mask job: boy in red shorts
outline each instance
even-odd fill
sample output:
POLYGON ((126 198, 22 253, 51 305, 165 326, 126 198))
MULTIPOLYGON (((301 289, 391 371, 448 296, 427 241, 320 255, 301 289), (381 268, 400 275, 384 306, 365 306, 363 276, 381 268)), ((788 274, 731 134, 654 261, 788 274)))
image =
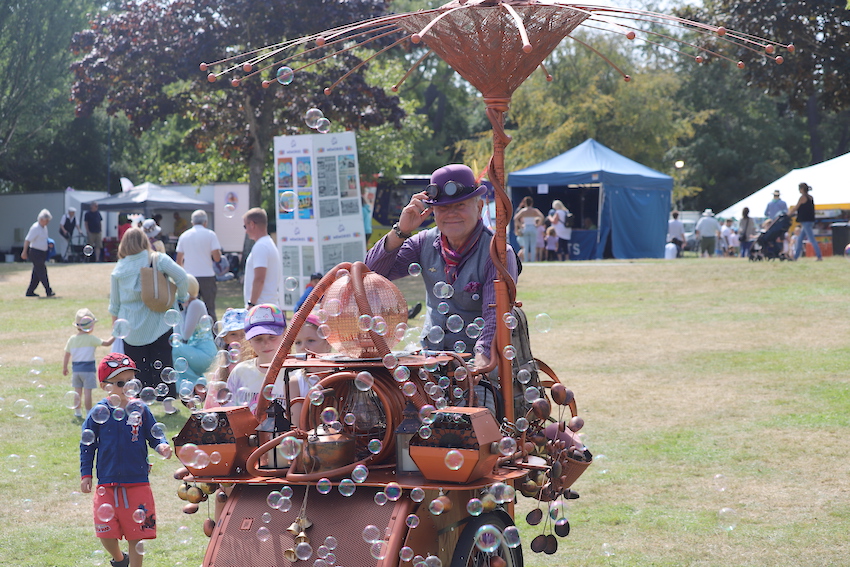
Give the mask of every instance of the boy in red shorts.
POLYGON ((82 425, 83 431, 80 449, 81 492, 91 493, 93 464, 96 454, 98 483, 94 499, 94 521, 96 534, 107 552, 112 555, 112 567, 142 567, 143 555, 138 545, 141 540, 156 538, 156 518, 154 502, 148 479, 149 469, 147 443, 166 459, 171 457, 172 449, 154 426, 156 421, 147 406, 138 399, 128 399, 124 392, 124 385, 134 378, 138 371, 134 362, 126 354, 112 353, 103 358, 98 368, 99 385, 107 392, 107 398, 97 403, 82 425), (129 554, 121 551, 119 541, 122 537, 129 542, 129 554))

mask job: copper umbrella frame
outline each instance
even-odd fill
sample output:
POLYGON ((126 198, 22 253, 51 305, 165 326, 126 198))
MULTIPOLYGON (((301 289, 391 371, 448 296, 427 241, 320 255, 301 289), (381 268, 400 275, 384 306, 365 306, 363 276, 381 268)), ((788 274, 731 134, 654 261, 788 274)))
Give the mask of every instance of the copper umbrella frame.
MULTIPOLYGON (((337 54, 401 34, 399 38, 344 74, 332 85, 324 89, 326 95, 347 77, 375 57, 407 40, 423 44, 429 49, 393 88, 393 92, 427 56, 434 52, 478 90, 483 96, 493 132, 493 152, 487 170, 489 180, 495 188, 497 211, 495 238, 491 242, 491 257, 500 276, 496 281, 497 313, 508 313, 515 303, 516 288, 506 268, 506 230, 512 216, 512 206, 505 190, 504 151, 511 139, 504 130, 504 118, 515 90, 539 67, 556 46, 580 25, 621 35, 630 40, 638 39, 690 56, 699 64, 709 56, 733 61, 717 51, 657 31, 659 26, 685 29, 752 52, 781 64, 784 59, 776 52, 781 48, 794 52, 793 44, 785 45, 715 26, 658 13, 587 4, 529 0, 454 0, 440 8, 380 17, 289 41, 200 66, 211 83, 227 74, 233 87, 250 77, 269 72, 276 66, 279 84, 288 84, 298 71, 326 60, 337 54), (664 40, 675 42, 687 53, 659 42, 664 40), (644 24, 652 24, 653 30, 641 29, 644 24), (304 60, 303 64, 294 68, 288 66, 304 60)), ((498 325, 492 351, 497 355, 486 372, 498 365, 502 392, 512 392, 511 362, 502 349, 511 343, 510 330, 504 325, 498 325)), ((572 38, 599 55, 629 82, 631 78, 591 46, 572 38)), ((506 419, 513 421, 513 406, 509 402, 505 406, 506 419)), ((264 79, 263 87, 271 87, 276 81, 264 79)), ((737 66, 743 69, 744 63, 738 60, 737 66)))

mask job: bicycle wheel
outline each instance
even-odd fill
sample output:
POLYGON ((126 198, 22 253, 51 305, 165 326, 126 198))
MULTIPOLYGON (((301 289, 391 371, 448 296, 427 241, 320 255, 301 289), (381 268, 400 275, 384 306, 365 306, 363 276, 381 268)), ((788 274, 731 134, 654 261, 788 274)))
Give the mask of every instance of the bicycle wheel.
POLYGON ((491 553, 481 551, 476 545, 476 534, 481 527, 489 524, 497 528, 502 534, 507 526, 513 526, 513 522, 505 515, 497 513, 488 513, 470 519, 459 538, 451 562, 451 567, 485 567, 490 565, 490 556, 498 556, 505 560, 507 567, 523 567, 522 547, 510 548, 503 540, 497 550, 491 553))

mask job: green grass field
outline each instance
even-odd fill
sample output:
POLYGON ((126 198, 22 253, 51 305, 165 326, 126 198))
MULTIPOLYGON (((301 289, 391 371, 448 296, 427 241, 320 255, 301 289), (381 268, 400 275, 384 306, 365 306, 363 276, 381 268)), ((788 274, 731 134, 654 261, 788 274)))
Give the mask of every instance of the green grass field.
MULTIPOLYGON (((531 332, 535 355, 550 364, 576 395, 587 443, 597 460, 574 486, 582 498, 570 503, 571 536, 561 540, 557 556, 535 555, 525 546, 525 565, 720 566, 821 566, 850 564, 850 486, 847 463, 850 404, 847 283, 850 265, 841 258, 791 263, 751 263, 740 259, 597 262, 527 266, 520 279, 518 296, 530 318, 545 312, 553 319, 550 333, 531 332), (722 507, 734 509, 734 530, 723 529, 717 517, 722 507)), ((0 269, 0 492, 4 496, 0 509, 0 566, 88 566, 104 560, 91 528, 90 496, 77 494, 79 427, 62 401, 70 382, 61 375, 62 352, 76 309, 89 306, 100 320, 94 334, 105 338, 110 332, 106 310, 110 265, 51 265, 50 277, 59 299, 24 299, 29 266, 1 264, 0 269), (16 399, 26 399, 33 407, 27 418, 14 414, 16 399), (31 372, 35 355, 45 360, 37 375, 31 372)), ((171 474, 178 464, 151 455, 155 465, 151 477, 157 501, 160 537, 147 545, 146 566, 200 565, 207 540, 200 529, 204 510, 193 516, 183 516, 171 474), (190 542, 183 541, 181 526, 189 527, 190 542)), ((532 504, 520 497, 516 513, 526 545, 537 532, 522 520, 532 504)), ((186 410, 169 417, 156 405, 152 411, 175 435, 186 418, 186 410)), ((222 289, 218 309, 241 302, 238 285, 222 289)), ((411 304, 421 297, 421 284, 414 280, 401 286, 411 304)))

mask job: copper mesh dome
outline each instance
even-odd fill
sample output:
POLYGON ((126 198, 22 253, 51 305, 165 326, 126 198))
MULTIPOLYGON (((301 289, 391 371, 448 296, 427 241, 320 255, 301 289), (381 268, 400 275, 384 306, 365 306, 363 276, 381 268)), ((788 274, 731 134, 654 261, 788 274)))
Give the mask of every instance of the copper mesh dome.
POLYGON ((386 337, 391 345, 394 341, 393 337, 396 326, 407 321, 407 304, 400 290, 386 278, 374 272, 366 272, 363 277, 363 286, 370 313, 361 312, 355 296, 355 289, 350 276, 343 276, 330 285, 323 298, 323 306, 331 315, 336 312, 335 303, 339 303, 339 315, 329 317, 327 323, 330 329, 327 340, 334 349, 353 358, 372 358, 381 356, 370 332, 361 330, 359 319, 361 315, 381 316, 386 323, 386 337))

